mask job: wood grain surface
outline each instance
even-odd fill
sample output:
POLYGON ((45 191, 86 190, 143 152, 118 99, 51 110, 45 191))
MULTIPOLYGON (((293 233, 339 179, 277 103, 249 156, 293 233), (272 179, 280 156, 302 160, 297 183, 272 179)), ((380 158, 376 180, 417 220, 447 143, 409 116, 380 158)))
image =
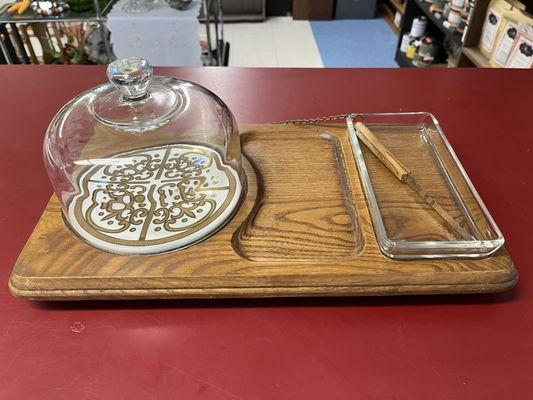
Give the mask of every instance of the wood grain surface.
POLYGON ((390 152, 364 123, 360 122, 356 122, 355 125, 358 136, 365 145, 381 162, 385 164, 392 173, 402 182, 406 182, 410 173, 410 172, 395 155, 390 152))
MULTIPOLYGON (((380 252, 344 125, 297 126, 283 125, 260 125, 241 127, 247 191, 239 210, 230 222, 213 236, 189 248, 164 254, 127 256, 110 254, 91 247, 73 235, 63 222, 59 202, 53 197, 16 263, 10 279, 10 289, 14 295, 32 299, 72 300, 77 299, 124 299, 149 298, 298 296, 373 295, 492 292, 508 289, 516 283, 517 275, 507 251, 503 248, 490 257, 477 260, 457 259, 402 261, 387 258, 380 252)), ((446 194, 438 192, 436 196, 454 217, 460 217, 451 200, 446 201, 446 194)), ((428 205, 418 216, 428 221, 436 221, 428 205)), ((407 228, 393 227, 407 237, 417 236, 407 228)), ((404 186, 376 159, 378 163, 398 185, 404 186)), ((401 195, 421 201, 415 194, 406 192, 401 195)), ((447 238, 451 234, 444 228, 440 235, 447 238)), ((377 178, 389 182, 384 173, 377 178)), ((415 167, 402 160, 415 172, 415 167)))

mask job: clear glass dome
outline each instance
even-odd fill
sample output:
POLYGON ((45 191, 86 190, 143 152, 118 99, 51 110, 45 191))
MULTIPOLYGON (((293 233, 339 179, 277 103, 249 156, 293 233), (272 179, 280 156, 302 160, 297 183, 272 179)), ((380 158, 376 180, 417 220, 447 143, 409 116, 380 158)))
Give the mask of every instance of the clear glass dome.
POLYGON ((119 59, 108 66, 107 73, 110 81, 79 95, 63 107, 51 122, 44 141, 44 161, 55 192, 61 204, 66 222, 77 235, 90 244, 105 251, 127 254, 151 254, 183 248, 203 239, 213 233, 229 219, 238 206, 243 186, 241 180, 241 156, 239 132, 232 113, 220 98, 205 88, 192 82, 166 77, 153 77, 151 65, 144 60, 136 58, 119 59))

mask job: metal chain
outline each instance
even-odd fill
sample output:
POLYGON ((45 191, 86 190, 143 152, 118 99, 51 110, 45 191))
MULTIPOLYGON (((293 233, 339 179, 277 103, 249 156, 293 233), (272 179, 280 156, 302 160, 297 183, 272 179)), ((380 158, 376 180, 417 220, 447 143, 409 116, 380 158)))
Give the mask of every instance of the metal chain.
POLYGON ((307 124, 325 122, 338 120, 342 119, 346 119, 349 116, 354 114, 352 113, 348 113, 350 114, 341 114, 329 116, 320 117, 316 118, 304 119, 296 119, 286 120, 275 122, 273 123, 276 124, 307 124))

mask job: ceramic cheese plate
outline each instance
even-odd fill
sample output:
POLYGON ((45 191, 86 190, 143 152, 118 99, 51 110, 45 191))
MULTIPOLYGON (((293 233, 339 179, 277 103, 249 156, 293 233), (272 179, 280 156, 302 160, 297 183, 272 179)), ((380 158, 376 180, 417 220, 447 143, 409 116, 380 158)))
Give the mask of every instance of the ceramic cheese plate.
POLYGON ((224 165, 218 153, 204 146, 180 144, 176 145, 155 147, 118 154, 105 160, 105 164, 91 166, 80 176, 78 189, 79 193, 71 201, 67 210, 73 231, 90 244, 113 253, 146 254, 163 252, 183 248, 203 239, 219 229, 232 214, 238 204, 241 192, 241 186, 239 178, 234 170, 224 165))

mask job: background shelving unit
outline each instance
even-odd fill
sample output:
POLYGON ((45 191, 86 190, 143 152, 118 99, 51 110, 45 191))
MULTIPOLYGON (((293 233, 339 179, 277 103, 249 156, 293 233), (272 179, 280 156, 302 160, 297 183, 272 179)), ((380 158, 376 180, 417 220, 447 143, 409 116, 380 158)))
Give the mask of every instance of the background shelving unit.
MULTIPOLYGON (((400 47, 402 36, 409 33, 413 20, 417 17, 425 15, 428 20, 426 31, 428 35, 434 38, 439 43, 449 42, 453 46, 461 46, 461 34, 447 29, 443 24, 443 19, 436 18, 434 14, 430 12, 430 5, 423 0, 408 0, 405 4, 405 11, 402 24, 399 35, 399 38, 396 50, 395 59, 399 66, 404 67, 415 67, 407 57, 400 51, 400 47)), ((435 59, 435 66, 441 66, 446 62, 447 55, 442 45, 435 59)))
MULTIPOLYGON (((396 50, 395 59, 399 66, 404 67, 414 67, 410 60, 400 50, 401 39, 404 34, 410 31, 413 19, 419 16, 424 15, 428 17, 427 34, 441 43, 447 42, 448 46, 452 46, 458 49, 458 56, 456 60, 456 65, 450 66, 467 67, 480 67, 485 68, 490 66, 488 59, 480 52, 478 46, 486 13, 491 0, 476 0, 464 40, 461 33, 454 32, 446 28, 443 24, 443 19, 436 18, 434 14, 430 12, 430 4, 422 0, 407 0, 401 28, 400 27, 399 38, 396 50)), ((447 57, 442 45, 441 50, 436 58, 437 66, 441 66, 447 57)), ((526 3, 527 11, 531 12, 531 3, 526 3)), ((387 0, 390 2, 395 0, 387 0)))
POLYGON ((406 2, 402 3, 398 0, 386 0, 378 4, 378 9, 384 17, 387 22, 398 35, 403 22, 405 12, 405 8, 406 2), (401 19, 399 25, 396 25, 395 20, 395 16, 397 12, 401 15, 401 19))
POLYGON ((461 56, 459 60, 458 66, 472 66, 483 68, 490 68, 491 66, 486 56, 482 54, 480 50, 476 47, 463 47, 462 49, 461 56))
POLYGON ((480 67, 485 68, 490 67, 488 59, 480 51, 478 47, 485 17, 489 4, 489 0, 477 0, 474 8, 472 11, 472 15, 471 22, 468 28, 461 51, 458 62, 458 66, 463 67, 480 67))

